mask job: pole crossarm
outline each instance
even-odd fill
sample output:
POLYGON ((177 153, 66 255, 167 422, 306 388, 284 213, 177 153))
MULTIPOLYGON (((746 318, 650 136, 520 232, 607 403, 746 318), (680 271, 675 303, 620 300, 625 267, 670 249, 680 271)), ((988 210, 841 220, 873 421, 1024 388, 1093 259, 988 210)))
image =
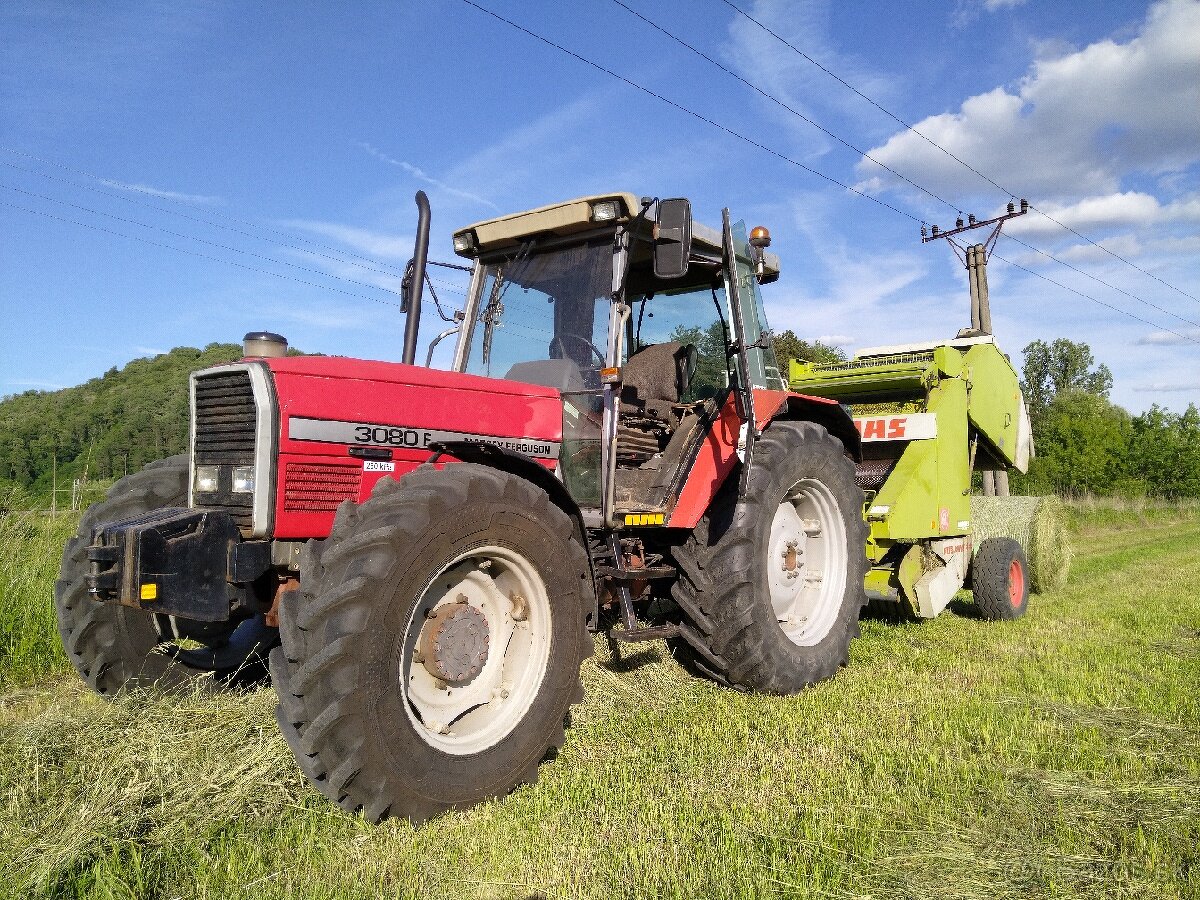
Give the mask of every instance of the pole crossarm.
MULTIPOLYGON (((1020 199, 1019 210, 1014 202, 1009 202, 1006 213, 987 220, 977 221, 973 215, 968 217, 968 222, 964 224, 962 218, 957 219, 955 229, 942 231, 938 225, 933 225, 930 231, 923 223, 921 229, 922 244, 944 238, 954 247, 959 247, 958 243, 950 240, 952 236, 975 229, 992 225, 996 226, 989 237, 984 243, 985 253, 989 257, 1004 222, 1009 219, 1024 215, 1029 211, 1028 200, 1020 199)), ((966 265, 966 261, 962 254, 955 252, 966 265)))

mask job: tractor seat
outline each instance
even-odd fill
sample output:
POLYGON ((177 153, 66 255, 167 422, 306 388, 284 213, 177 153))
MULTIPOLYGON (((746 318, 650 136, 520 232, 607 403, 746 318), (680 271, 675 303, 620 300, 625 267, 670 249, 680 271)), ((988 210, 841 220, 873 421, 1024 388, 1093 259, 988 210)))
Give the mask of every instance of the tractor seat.
POLYGON ((669 422, 673 408, 687 391, 697 364, 697 351, 693 344, 684 345, 678 342, 665 342, 643 348, 629 358, 622 370, 622 386, 620 398, 620 412, 624 415, 646 417, 669 422))
POLYGON ((642 466, 664 449, 677 422, 675 410, 689 386, 696 367, 697 355, 695 346, 674 341, 645 347, 630 357, 623 368, 616 447, 618 463, 628 466, 642 466))

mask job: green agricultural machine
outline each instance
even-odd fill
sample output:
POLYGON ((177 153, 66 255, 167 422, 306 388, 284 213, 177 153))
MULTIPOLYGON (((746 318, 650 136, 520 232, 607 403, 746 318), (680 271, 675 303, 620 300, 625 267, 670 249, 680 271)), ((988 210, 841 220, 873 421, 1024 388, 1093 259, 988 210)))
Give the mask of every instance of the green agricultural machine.
POLYGON ((930 618, 940 613, 963 586, 972 587, 979 610, 988 618, 1011 619, 1024 613, 1030 588, 1029 565, 1023 543, 1010 536, 981 536, 973 518, 972 471, 1025 471, 1033 454, 1031 428, 1016 371, 990 335, 978 335, 940 342, 875 348, 861 351, 850 361, 827 364, 790 363, 789 384, 797 392, 836 400, 852 407, 862 440, 863 461, 857 467, 858 482, 865 492, 865 515, 869 528, 866 591, 871 601, 902 604, 918 617, 930 618))

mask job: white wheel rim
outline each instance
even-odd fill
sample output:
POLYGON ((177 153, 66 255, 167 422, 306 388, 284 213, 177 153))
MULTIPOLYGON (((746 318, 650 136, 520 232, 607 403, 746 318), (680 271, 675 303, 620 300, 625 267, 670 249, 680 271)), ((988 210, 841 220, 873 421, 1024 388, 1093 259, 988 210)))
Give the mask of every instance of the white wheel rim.
POLYGON ((845 595, 847 568, 846 528, 837 503, 831 491, 820 481, 804 478, 789 490, 773 517, 767 552, 767 579, 772 605, 780 627, 791 642, 799 646, 812 646, 824 639, 836 621, 845 595))
POLYGON ((548 665, 551 640, 551 614, 548 594, 542 577, 525 557, 507 548, 488 546, 461 554, 439 571, 420 598, 407 625, 399 675, 405 709, 418 734, 430 745, 450 755, 475 754, 496 745, 512 732, 525 716, 539 692, 548 665), (436 678, 422 661, 420 651, 422 630, 429 627, 427 616, 442 607, 465 602, 482 614, 487 624, 488 654, 479 672, 465 684, 456 686, 436 678))

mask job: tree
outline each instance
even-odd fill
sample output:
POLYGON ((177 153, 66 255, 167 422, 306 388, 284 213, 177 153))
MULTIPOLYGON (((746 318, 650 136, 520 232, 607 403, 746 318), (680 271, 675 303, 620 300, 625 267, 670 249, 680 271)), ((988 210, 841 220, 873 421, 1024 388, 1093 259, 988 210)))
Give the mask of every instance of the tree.
POLYGON ((1035 435, 1036 457, 1027 476, 1017 480, 1021 489, 1033 492, 1052 492, 1068 495, 1087 493, 1111 494, 1130 487, 1124 477, 1128 446, 1132 428, 1129 414, 1103 397, 1082 389, 1070 387, 1056 394, 1042 413, 1035 435))
POLYGON ((1105 364, 1096 365, 1088 344, 1060 338, 1049 344, 1039 339, 1032 342, 1023 349, 1024 362, 1021 386, 1036 432, 1039 421, 1059 394, 1069 390, 1083 392, 1106 400, 1113 384, 1112 373, 1105 364))
POLYGON ((1142 486, 1146 493, 1166 498, 1200 497, 1200 410, 1192 403, 1182 415, 1161 408, 1156 404, 1148 411, 1133 418, 1127 456, 1126 475, 1142 486))
POLYGON ((818 339, 811 342, 799 338, 789 329, 773 337, 772 344, 783 377, 787 379, 789 360, 795 359, 810 363, 825 364, 846 361, 846 353, 838 347, 825 344, 818 339))

